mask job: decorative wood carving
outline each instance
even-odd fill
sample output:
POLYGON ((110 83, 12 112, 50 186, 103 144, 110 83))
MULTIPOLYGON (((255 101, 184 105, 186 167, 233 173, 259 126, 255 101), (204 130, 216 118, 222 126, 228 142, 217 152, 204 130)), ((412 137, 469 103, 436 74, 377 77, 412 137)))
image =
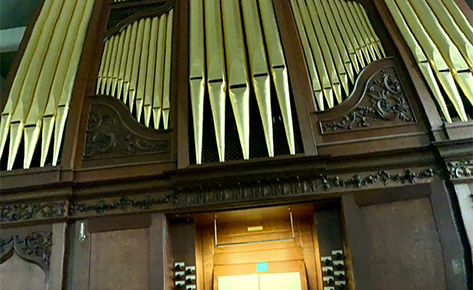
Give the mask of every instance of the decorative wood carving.
POLYGON ((386 127, 385 121, 390 121, 389 126, 396 126, 416 122, 413 112, 400 81, 398 74, 394 66, 390 66, 383 69, 372 76, 366 87, 365 93, 355 107, 347 115, 330 120, 325 120, 320 122, 321 129, 322 133, 345 132, 343 131, 357 130, 369 127, 373 128, 386 127))
POLYGON ((65 209, 66 207, 66 201, 60 201, 58 202, 54 201, 49 202, 34 203, 22 204, 6 204, 0 206, 0 219, 2 223, 33 220, 40 219, 58 218, 65 217, 66 213, 65 209))
POLYGON ((395 172, 380 171, 376 173, 363 176, 356 174, 350 178, 344 179, 338 176, 329 176, 322 174, 278 178, 248 182, 242 182, 222 184, 218 184, 211 186, 188 187, 178 190, 174 200, 175 204, 182 205, 197 205, 240 201, 249 201, 267 198, 303 195, 329 191, 333 188, 342 188, 359 189, 370 185, 379 184, 386 186, 391 182, 396 183, 416 183, 420 179, 428 179, 433 177, 436 172, 430 168, 415 172, 409 169, 395 172))
POLYGON ((128 123, 132 122, 136 123, 134 127, 143 127, 131 117, 124 105, 114 98, 105 96, 99 96, 95 98, 108 99, 107 103, 103 102, 97 102, 92 104, 88 122, 85 145, 83 155, 83 159, 98 158, 106 158, 153 153, 168 153, 170 150, 170 142, 167 138, 169 134, 163 133, 159 133, 159 131, 145 128, 140 128, 140 130, 148 130, 148 136, 141 134, 132 129, 130 125, 124 120, 124 116, 130 119, 128 123), (123 107, 119 113, 117 106, 123 107), (123 114, 125 109, 126 115, 123 114))
POLYGON ((123 196, 117 201, 113 201, 109 202, 102 199, 98 201, 86 202, 72 202, 69 208, 70 215, 73 215, 77 213, 81 213, 94 212, 100 215, 106 212, 110 211, 119 210, 123 212, 127 212, 130 208, 132 209, 149 210, 159 205, 168 204, 172 196, 168 195, 163 198, 159 199, 154 199, 149 196, 145 198, 141 199, 131 199, 127 196, 123 196))
POLYGON ((11 236, 6 239, 0 238, 0 260, 2 263, 10 257, 14 251, 21 258, 31 262, 37 264, 48 274, 50 265, 50 261, 52 244, 52 232, 34 232, 23 238, 17 235, 11 236))
POLYGON ((450 178, 459 179, 469 178, 473 177, 473 160, 463 160, 459 161, 455 161, 447 162, 447 167, 450 174, 450 178))

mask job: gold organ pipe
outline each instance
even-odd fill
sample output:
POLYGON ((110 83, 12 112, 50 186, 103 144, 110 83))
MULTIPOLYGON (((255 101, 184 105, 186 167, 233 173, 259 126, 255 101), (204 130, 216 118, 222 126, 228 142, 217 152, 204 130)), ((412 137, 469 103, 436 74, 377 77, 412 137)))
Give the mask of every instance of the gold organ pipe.
POLYGON ((222 16, 223 22, 226 57, 227 64, 228 86, 229 95, 234 114, 243 155, 243 159, 249 159, 249 139, 250 135, 249 128, 249 90, 248 73, 246 65, 245 45, 243 38, 243 32, 241 26, 241 20, 239 4, 237 1, 222 1, 222 16))
POLYGON ((359 32, 361 39, 363 40, 368 52, 370 56, 373 61, 377 59, 374 47, 374 39, 371 37, 367 27, 365 27, 363 20, 359 16, 358 11, 357 11, 355 2, 351 1, 347 1, 346 3, 347 7, 348 10, 351 15, 354 24, 357 28, 359 32))
POLYGON ((111 96, 117 97, 116 91, 118 83, 118 79, 121 63, 122 56, 123 52, 123 48, 125 43, 126 34, 122 31, 119 35, 119 43, 116 57, 113 61, 115 62, 114 69, 112 75, 112 79, 111 96))
POLYGON ((169 129, 170 103, 170 97, 171 75, 172 48, 173 32, 172 34, 173 28, 173 10, 171 10, 167 16, 166 31, 166 38, 165 57, 164 72, 163 95, 163 104, 162 108, 163 112, 162 114, 163 118, 163 125, 165 130, 169 129))
POLYGON ((270 77, 267 59, 258 9, 256 1, 252 0, 242 0, 242 11, 248 49, 249 68, 251 73, 251 79, 255 94, 262 122, 268 154, 272 158, 274 155, 273 131, 272 122, 271 100, 270 81, 270 77))
POLYGON ((79 1, 70 20, 69 28, 65 37, 64 44, 50 91, 50 95, 43 118, 42 133, 42 142, 41 151, 40 166, 44 167, 49 150, 57 115, 57 109, 61 97, 64 84, 66 80, 66 73, 70 64, 79 27, 87 1, 79 1))
POLYGON ((129 25, 126 29, 124 33, 125 33, 125 40, 122 53, 120 62, 119 73, 117 83, 117 98, 122 100, 125 104, 127 100, 124 98, 122 99, 123 83, 124 83, 128 52, 130 48, 130 43, 131 31, 132 27, 129 25))
POLYGON ((21 90, 18 103, 16 108, 12 115, 10 129, 10 141, 9 156, 7 166, 7 170, 12 170, 16 156, 19 148, 24 127, 25 118, 30 108, 33 95, 35 89, 38 81, 39 75, 43 66, 45 56, 49 47, 49 43, 52 33, 61 11, 64 1, 54 1, 51 7, 50 13, 43 26, 40 37, 33 56, 21 90))
POLYGON ((141 47, 141 55, 139 67, 138 85, 137 87, 135 103, 136 107, 136 116, 139 123, 141 120, 142 113, 145 96, 147 67, 148 63, 149 51, 150 33, 151 27, 151 18, 146 18, 144 22, 144 26, 143 39, 141 47))
POLYGON ((30 167, 34 152, 41 132, 42 120, 48 100, 51 87, 63 46, 65 38, 73 11, 75 9, 77 2, 72 5, 65 5, 62 9, 58 20, 56 24, 50 41, 48 50, 44 60, 45 64, 41 70, 31 103, 29 112, 27 113, 24 130, 24 163, 23 168, 27 169, 30 167))
POLYGON ((52 4, 52 0, 46 0, 36 22, 17 72, 15 77, 5 106, 1 116, 0 129, 0 158, 2 157, 10 127, 12 115, 15 110, 19 100, 21 90, 32 59, 41 34, 42 29, 50 12, 52 4))
POLYGON ((163 90, 163 71, 165 51, 166 27, 166 15, 162 15, 159 20, 158 45, 156 63, 156 69, 154 87, 153 115, 155 129, 159 128, 162 112, 163 90))
MULTIPOLYGON (((322 5, 321 11, 326 17, 328 21, 329 27, 336 43, 336 47, 338 50, 341 57, 347 73, 352 83, 355 83, 355 78, 352 61, 350 59, 349 52, 345 47, 344 42, 338 29, 335 20, 334 16, 326 0, 315 0, 319 2, 319 5, 322 5)), ((347 97, 349 94, 347 92, 347 97)))
POLYGON ((204 97, 205 85, 205 67, 204 34, 203 11, 202 0, 190 0, 189 33, 189 73, 190 95, 192 111, 195 153, 196 159, 196 164, 201 164, 202 150, 203 124, 204 97))
POLYGON ((109 52, 106 56, 105 64, 102 81, 102 84, 100 92, 103 95, 107 94, 106 93, 107 83, 108 83, 110 67, 112 62, 112 56, 115 45, 114 46, 116 37, 112 36, 107 42, 109 43, 109 52))
POLYGON ((225 116, 226 94, 226 85, 225 64, 223 44, 223 37, 221 21, 220 4, 220 0, 204 0, 205 14, 207 61, 207 70, 208 78, 207 83, 214 122, 217 145, 220 162, 225 161, 225 116))
POLYGON ((371 61, 370 55, 369 51, 368 46, 363 37, 351 12, 347 2, 343 0, 338 0, 343 10, 344 10, 345 16, 348 20, 348 22, 351 27, 355 37, 360 45, 362 53, 365 58, 366 63, 369 64, 371 61))
POLYGON ((454 1, 455 0, 441 0, 460 29, 473 45, 473 27, 468 21, 466 17, 462 12, 454 1))
POLYGON ((299 10, 305 27, 312 50, 317 69, 319 73, 319 76, 323 91, 325 97, 329 108, 332 108, 334 105, 333 95, 333 91, 332 87, 322 53, 313 28, 308 11, 307 7, 303 1, 305 0, 297 0, 299 6, 299 10))
MULTIPOLYGON (((129 95, 130 85, 133 67, 136 44, 136 42, 138 31, 138 22, 134 22, 131 26, 130 44, 127 56, 125 72, 123 86, 123 100, 125 104, 127 104, 129 95)), ((133 104, 129 104, 130 107, 133 104)))
POLYGON ((385 54, 384 48, 375 30, 374 29, 367 13, 363 6, 360 4, 358 4, 359 9, 363 16, 368 27, 371 32, 371 33, 375 39, 376 43, 376 46, 381 54, 380 55, 381 58, 386 57, 386 52, 385 54))
POLYGON ((121 41, 121 35, 119 34, 120 35, 116 35, 112 38, 114 38, 113 47, 111 56, 110 63, 107 75, 105 91, 106 96, 107 95, 112 95, 112 90, 114 75, 116 63, 116 61, 121 41))
MULTIPOLYGON (((321 49, 324 62, 326 66, 329 78, 338 103, 341 103, 342 100, 341 85, 337 72, 337 67, 334 63, 334 59, 332 58, 330 50, 322 28, 321 23, 314 6, 312 0, 305 0, 307 4, 308 10, 312 20, 312 24, 316 34, 317 38, 319 44, 321 49)), ((341 63, 340 59, 338 63, 341 63)), ((346 74, 343 75, 346 77, 346 74)))
POLYGON ((311 52, 311 49, 308 38, 301 16, 298 5, 295 0, 291 0, 291 4, 293 11, 294 16, 299 33, 305 55, 308 68, 311 79, 312 89, 314 93, 315 99, 317 103, 316 107, 321 111, 325 110, 324 109, 323 91, 320 82, 318 74, 316 70, 315 61, 313 56, 311 52))
MULTIPOLYGON (((454 83, 453 78, 458 79, 458 74, 456 72, 452 62, 450 62, 451 68, 443 57, 439 50, 424 28, 420 20, 415 13, 413 8, 410 5, 408 1, 398 1, 396 0, 401 11, 405 17, 407 22, 420 44, 423 48, 433 67, 447 94, 452 101, 460 117, 463 121, 467 121, 466 113, 464 113, 464 108, 461 102, 461 98, 454 83)), ((458 59, 455 64, 459 64, 458 59)))
MULTIPOLYGON (((409 28, 397 6, 393 0, 385 0, 387 6, 390 11, 392 16, 402 35, 409 47, 421 71, 433 94, 435 99, 448 123, 452 122, 448 109, 439 87, 435 78, 431 67, 427 58, 409 28)), ((461 99, 459 99, 460 104, 457 106, 463 108, 463 104, 461 103, 461 99)), ((466 114, 460 111, 459 114, 466 114)))
MULTIPOLYGON (((348 77, 344 64, 344 60, 339 52, 329 25, 328 20, 321 4, 320 0, 307 0, 312 2, 312 7, 315 8, 314 13, 315 11, 322 26, 322 28, 320 31, 322 37, 326 42, 328 46, 324 46, 328 49, 327 57, 332 59, 335 67, 338 74, 338 79, 344 89, 347 96, 349 96, 349 92, 348 77), (331 52, 332 56, 329 56, 331 52)), ((342 101, 342 96, 341 90, 337 98, 339 103, 343 102, 342 101)))
MULTIPOLYGON (((345 26, 344 21, 346 21, 346 17, 342 18, 337 8, 335 1, 329 0, 322 0, 325 7, 327 7, 326 11, 331 11, 336 23, 337 23, 338 29, 344 42, 343 42, 345 46, 350 58, 356 73, 358 74, 360 71, 358 56, 359 54, 361 57, 361 50, 359 50, 359 45, 356 49, 356 42, 353 41, 354 35, 351 34, 345 26)), ((363 64, 361 61, 361 63, 363 68, 363 64)))
POLYGON ((332 11, 337 11, 340 17, 341 22, 338 22, 339 28, 342 23, 347 33, 347 40, 349 40, 354 48, 357 58, 358 62, 360 63, 361 69, 365 67, 366 63, 364 57, 363 58, 364 53, 362 45, 359 41, 358 37, 356 36, 355 32, 350 23, 347 15, 342 5, 341 0, 327 0, 332 6, 332 11))
POLYGON ((369 30, 366 26, 364 22, 364 18, 360 15, 358 10, 356 7, 357 5, 352 1, 348 1, 347 3, 349 9, 361 35, 361 36, 364 40, 369 52, 372 59, 372 60, 376 60, 377 59, 377 55, 374 48, 376 45, 374 39, 371 35, 370 31, 369 30))
POLYGON ((467 63, 471 71, 473 71, 473 46, 467 38, 459 28, 452 17, 447 11, 445 7, 440 0, 427 0, 427 2, 433 11, 445 30, 448 34, 453 42, 454 42, 467 63))
POLYGON ((150 123, 151 117, 151 111, 153 106, 154 84, 154 78, 156 71, 160 68, 156 66, 156 54, 158 42, 158 25, 160 18, 155 16, 152 20, 151 27, 149 46, 149 52, 148 61, 147 72, 145 76, 140 76, 140 78, 146 78, 146 85, 144 103, 143 109, 144 117, 144 123, 148 128, 150 123))
POLYGON ((55 134, 52 165, 56 167, 59 157, 60 149, 64 135, 65 125, 75 80, 82 52, 88 25, 94 6, 95 0, 85 0, 86 4, 84 9, 81 14, 80 24, 74 42, 67 45, 73 45, 73 49, 69 65, 68 63, 65 80, 56 113, 57 116, 55 126, 55 134))
MULTIPOLYGON (((145 19, 141 19, 138 24, 138 33, 136 39, 134 56, 133 56, 131 76, 129 84, 129 104, 130 112, 132 112, 134 106, 138 80, 138 75, 140 68, 140 63, 142 48, 142 44, 144 36, 145 23, 145 19)), ((138 112, 138 107, 137 110, 138 112)))
POLYGON ((402 5, 397 5, 404 16, 404 18, 423 49, 444 90, 452 102, 459 116, 462 121, 467 121, 467 118, 461 98, 457 89, 450 69, 435 45, 425 30, 420 21, 410 6, 408 2, 401 2, 402 5))
POLYGON ((105 41, 104 47, 104 51, 102 57, 98 75, 96 87, 96 94, 99 94, 102 83, 102 79, 104 76, 104 72, 106 60, 108 56, 110 48, 110 43, 109 41, 105 41))
POLYGON ((295 144, 293 128, 292 113, 290 100, 289 87, 287 68, 285 63, 284 54, 280 38, 277 24, 271 0, 258 0, 268 52, 271 70, 282 115, 287 139, 289 147, 290 154, 295 154, 295 144))
POLYGON ((473 103, 473 76, 467 63, 462 56, 459 50, 452 41, 440 24, 436 17, 431 10, 425 1, 410 1, 412 6, 423 23, 426 30, 438 48, 444 59, 452 71, 454 78, 472 105, 473 103))

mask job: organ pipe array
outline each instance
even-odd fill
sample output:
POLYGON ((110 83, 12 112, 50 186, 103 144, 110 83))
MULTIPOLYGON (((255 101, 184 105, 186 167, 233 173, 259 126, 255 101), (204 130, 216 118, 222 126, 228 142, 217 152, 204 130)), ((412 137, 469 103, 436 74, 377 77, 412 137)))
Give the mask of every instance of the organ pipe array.
POLYGON ((349 83, 354 84, 357 76, 364 67, 373 61, 380 59, 386 56, 382 45, 362 5, 354 1, 336 0, 290 0, 294 16, 303 48, 314 94, 319 110, 324 111, 326 103, 330 109, 335 105, 334 96, 338 104, 350 95, 350 87, 349 83))
POLYGON ((249 142, 250 138, 250 92, 253 91, 258 105, 269 156, 274 156, 271 97, 271 84, 275 89, 276 95, 282 115, 287 140, 291 154, 295 154, 295 146, 287 67, 277 24, 271 0, 190 0, 190 10, 189 79, 196 161, 199 165, 202 161, 202 149, 204 102, 207 93, 210 101, 218 152, 220 161, 225 161, 225 113, 227 95, 232 107, 244 159, 248 159, 250 154, 249 142))
POLYGON ((473 29, 467 20, 453 0, 427 0, 423 1, 413 0, 385 0, 386 5, 415 59, 419 68, 432 92, 437 103, 446 121, 451 124, 452 120, 447 107, 447 102, 453 104, 457 115, 463 122, 468 120, 461 94, 463 94, 473 105, 473 29), (448 99, 444 99, 441 89, 445 92, 448 99))
POLYGON ((8 156, 7 169, 12 170, 22 139, 24 142, 24 154, 23 167, 26 169, 30 167, 35 149, 41 135, 42 137, 40 167, 45 165, 50 146, 54 135, 52 164, 56 165, 58 161, 72 92, 85 37, 95 0, 45 0, 39 16, 35 24, 27 46, 12 85, 6 105, 1 116, 0 143, 0 158, 6 158, 5 150, 6 140, 10 138, 8 156))
POLYGON ((135 115, 138 121, 143 123, 148 127, 169 129, 170 95, 170 86, 173 9, 163 15, 150 18, 145 18, 128 25, 117 34, 112 36, 105 41, 104 50, 97 80, 96 93, 115 97, 123 101, 135 115))

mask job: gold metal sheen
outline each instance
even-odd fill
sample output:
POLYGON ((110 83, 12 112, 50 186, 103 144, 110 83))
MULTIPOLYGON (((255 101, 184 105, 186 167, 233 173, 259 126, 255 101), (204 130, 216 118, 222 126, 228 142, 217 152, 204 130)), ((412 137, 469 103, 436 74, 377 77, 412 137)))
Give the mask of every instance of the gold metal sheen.
POLYGON ((375 40, 376 43, 377 53, 379 53, 379 57, 382 58, 386 57, 386 55, 382 44, 374 28, 366 11, 363 6, 364 5, 358 4, 359 11, 360 11, 362 15, 365 20, 365 22, 375 40))
POLYGON ((304 0, 297 0, 304 25, 311 45, 312 51, 318 72, 324 95, 327 102, 329 108, 332 108, 334 106, 333 93, 332 87, 324 60, 316 35, 311 22, 307 7, 304 2, 304 0))
POLYGON ((322 89, 317 71, 316 70, 315 61, 312 53, 307 35, 304 26, 298 5, 295 0, 291 0, 291 4, 293 11, 294 16, 299 33, 300 38, 302 43, 308 69, 311 80, 312 89, 314 93, 314 97, 316 101, 315 107, 322 112, 324 109, 324 102, 322 89))
POLYGON ((20 144, 23 133, 24 124, 26 116, 30 108, 34 91, 37 85, 39 75, 43 66, 45 57, 49 46, 49 41, 52 35, 56 23, 59 17, 64 1, 57 1, 52 4, 50 12, 44 24, 28 70, 21 90, 17 106, 11 118, 11 127, 9 153, 7 165, 7 170, 12 170, 13 166, 20 144))
POLYGON ((271 0, 258 0, 265 38, 274 82, 283 120, 290 153, 291 155, 295 154, 295 144, 293 128, 292 113, 290 100, 289 85, 287 70, 287 67, 285 63, 284 54, 279 34, 279 30, 277 24, 274 12, 273 5, 271 0))
POLYGON ((442 0, 442 1, 446 8, 457 24, 460 29, 469 40, 473 45, 473 27, 468 21, 466 17, 462 12, 454 1, 455 0, 442 0))
POLYGON ((156 69, 154 87, 153 115, 155 129, 159 129, 162 112, 163 92, 163 85, 165 53, 166 29, 166 25, 167 15, 162 15, 159 21, 158 44, 156 64, 156 69))
POLYGON ((136 43, 138 31, 138 20, 131 25, 131 27, 130 46, 128 52, 126 64, 124 80, 123 95, 123 100, 126 105, 128 102, 130 86, 131 79, 133 67, 134 57, 136 47, 136 43))
POLYGON ((97 79, 96 90, 96 94, 98 94, 100 93, 100 89, 102 82, 103 75, 106 61, 106 59, 109 53, 109 49, 110 45, 108 44, 110 43, 109 41, 105 41, 103 54, 102 55, 101 62, 97 79))
POLYGON ((136 92, 136 98, 135 100, 137 121, 140 122, 142 114, 145 95, 146 83, 146 77, 148 61, 149 53, 150 32, 151 28, 151 18, 146 18, 144 23, 144 27, 143 38, 141 49, 141 55, 139 69, 138 84, 136 92))
MULTIPOLYGON (((463 33, 459 28, 440 0, 427 0, 427 2, 433 11, 440 22, 442 26, 453 42, 454 42, 467 63, 471 71, 473 71, 473 46, 463 33)), ((473 11, 472 14, 473 17, 473 11)))
POLYGON ((130 24, 129 26, 127 26, 124 32, 125 34, 125 40, 122 53, 121 56, 117 86, 117 98, 121 100, 126 103, 126 99, 122 99, 123 88, 123 84, 125 76, 125 71, 126 69, 128 52, 130 48, 130 44, 131 30, 132 28, 130 24))
POLYGON ((223 38, 220 2, 219 0, 204 0, 205 14, 205 25, 207 57, 207 71, 208 77, 207 81, 210 101, 214 122, 216 139, 220 162, 225 161, 225 115, 226 93, 226 89, 225 60, 223 46, 223 38))
POLYGON ((142 48, 142 44, 144 36, 145 23, 145 19, 141 19, 138 24, 138 31, 136 40, 135 45, 135 50, 133 58, 131 76, 129 84, 129 100, 128 105, 131 113, 135 103, 135 98, 138 82, 138 75, 140 68, 140 63, 142 48))
POLYGON ((121 41, 121 34, 117 35, 116 35, 112 38, 114 38, 113 47, 110 61, 110 65, 108 71, 106 81, 105 94, 111 96, 114 75, 117 57, 119 48, 121 41))
MULTIPOLYGON (((326 39, 324 33, 322 29, 321 21, 319 18, 312 0, 306 0, 307 5, 312 21, 313 26, 322 52, 323 57, 327 70, 330 81, 338 103, 342 103, 342 97, 340 85, 340 80, 338 74, 336 65, 334 63, 335 60, 333 59, 326 39)), ((338 59, 339 63, 342 64, 340 59, 338 59)))
MULTIPOLYGON (((452 122, 448 109, 439 87, 435 78, 428 60, 409 28, 397 6, 393 0, 385 0, 387 6, 396 24, 402 35, 409 47, 421 71, 433 94, 435 99, 448 123, 452 122)), ((462 102, 459 107, 463 108, 462 102)), ((459 114, 463 115, 462 109, 459 114)), ((456 101, 452 100, 452 103, 455 103, 456 101)), ((457 101, 461 102, 461 99, 457 101)))
POLYGON ((57 117, 55 127, 55 135, 53 153, 52 165, 56 167, 59 156, 60 149, 64 135, 65 125, 66 121, 75 80, 82 52, 88 25, 94 6, 95 0, 86 0, 86 4, 83 11, 79 27, 76 36, 73 50, 67 70, 64 84, 57 112, 57 117))
MULTIPOLYGON (((350 79, 353 84, 355 83, 355 77, 353 69, 352 60, 351 62, 350 57, 340 33, 337 27, 334 16, 326 0, 315 0, 321 3, 323 8, 320 12, 325 14, 331 31, 336 43, 336 46, 338 50, 343 62, 347 73, 350 79)), ((347 96, 349 95, 347 92, 347 96)))
POLYGON ((189 7, 189 74, 190 94, 192 113, 195 152, 196 164, 201 164, 202 160, 203 117, 205 82, 205 61, 204 40, 203 5, 201 0, 190 0, 189 7))
POLYGON ((149 127, 152 113, 153 100, 154 90, 154 79, 156 70, 160 68, 156 66, 156 56, 158 40, 158 29, 159 17, 153 17, 151 24, 151 28, 149 46, 149 52, 148 59, 147 72, 144 77, 146 78, 144 102, 143 109, 145 127, 149 127))
POLYGON ((85 1, 79 1, 76 6, 71 19, 70 20, 69 28, 65 37, 64 44, 50 91, 50 95, 43 118, 42 141, 41 151, 40 166, 44 167, 52 139, 53 131, 57 113, 57 108, 61 98, 63 95, 63 88, 66 80, 68 68, 70 64, 72 55, 74 51, 74 47, 81 21, 87 2, 85 1))
POLYGON ((106 57, 105 64, 104 72, 103 73, 102 84, 100 92, 100 94, 105 95, 106 93, 107 81, 109 74, 110 68, 112 61, 112 56, 114 48, 115 39, 117 39, 113 36, 107 41, 109 44, 109 52, 106 57))
POLYGON ((347 2, 347 3, 350 10, 354 19, 357 24, 359 30, 366 43, 372 59, 375 60, 377 59, 377 55, 375 51, 376 43, 374 39, 364 21, 364 17, 362 17, 359 10, 358 10, 356 2, 351 1, 347 2))
POLYGON ((113 74, 112 72, 112 79, 111 96, 117 97, 116 90, 118 82, 118 78, 120 69, 122 56, 123 52, 123 48, 125 43, 125 38, 126 36, 124 31, 122 31, 119 35, 119 42, 118 49, 116 57, 113 61, 115 62, 113 74))
POLYGON ((368 48, 368 45, 362 35, 357 24, 357 23, 353 17, 347 2, 343 0, 338 0, 340 3, 345 13, 345 15, 348 19, 348 22, 351 27, 353 32, 354 32, 355 37, 360 45, 361 50, 363 53, 363 55, 367 64, 371 63, 371 60, 368 48))
POLYGON ((248 73, 246 65, 245 44, 244 44, 239 4, 237 1, 224 1, 222 3, 222 14, 224 33, 228 81, 228 89, 230 100, 232 106, 243 155, 243 159, 249 159, 250 150, 249 145, 250 132, 249 127, 249 90, 248 73))
POLYGON ((169 130, 169 120, 171 103, 170 102, 171 73, 172 52, 173 30, 173 9, 168 14, 167 18, 166 29, 166 36, 165 59, 164 69, 163 98, 163 104, 162 108, 163 112, 163 126, 165 130, 169 130))
POLYGON ((25 79, 27 73, 38 42, 40 37, 41 32, 45 22, 48 17, 52 4, 52 0, 46 0, 39 15, 34 27, 27 46, 15 77, 5 106, 2 113, 0 125, 0 159, 2 157, 9 131, 12 115, 16 108, 19 98, 21 89, 24 83, 25 79))

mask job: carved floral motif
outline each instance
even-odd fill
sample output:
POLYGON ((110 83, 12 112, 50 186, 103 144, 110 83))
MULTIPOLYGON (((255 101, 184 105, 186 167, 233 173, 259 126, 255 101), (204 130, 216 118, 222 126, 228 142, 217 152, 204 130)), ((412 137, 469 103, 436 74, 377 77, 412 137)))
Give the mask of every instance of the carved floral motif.
POLYGON ((145 210, 150 210, 155 206, 165 204, 169 202, 171 197, 167 196, 161 199, 154 199, 149 196, 143 199, 131 199, 127 196, 125 196, 116 201, 109 202, 101 200, 92 204, 88 204, 84 202, 74 203, 76 202, 71 203, 69 209, 69 213, 73 215, 78 212, 82 213, 94 211, 98 214, 102 214, 109 211, 120 210, 126 212, 130 208, 140 209, 145 210))
POLYGON ((13 250, 19 257, 37 264, 43 268, 48 273, 50 265, 50 261, 52 244, 52 232, 34 232, 21 239, 18 235, 8 237, 7 239, 0 238, 0 255, 2 262, 7 256, 13 250))
POLYGON ((347 179, 343 179, 338 176, 328 176, 323 174, 319 174, 310 176, 299 176, 284 178, 277 178, 269 180, 263 180, 251 182, 240 182, 232 184, 220 184, 213 186, 203 186, 191 188, 184 188, 178 191, 173 201, 177 204, 182 204, 195 205, 213 203, 218 203, 232 201, 242 201, 287 196, 301 195, 314 193, 322 191, 330 191, 333 187, 353 188, 358 189, 369 185, 381 183, 386 187, 390 182, 399 183, 416 183, 420 179, 426 179, 434 176, 434 171, 431 169, 426 169, 417 173, 409 169, 395 174, 382 171, 362 177, 358 173, 347 179))
POLYGON ((463 161, 459 161, 449 162, 447 163, 447 167, 449 171, 451 179, 452 178, 459 178, 457 179, 472 177, 473 175, 473 160, 461 160, 463 161))
POLYGON ((390 67, 380 71, 368 84, 366 94, 362 99, 361 103, 350 113, 340 118, 330 121, 321 122, 322 133, 352 130, 361 127, 368 127, 374 125, 379 121, 394 121, 398 123, 413 122, 415 121, 413 114, 406 96, 398 77, 398 75, 394 67, 390 67))
POLYGON ((1 223, 6 222, 25 221, 35 219, 58 218, 65 216, 65 210, 66 202, 63 201, 59 202, 47 202, 28 204, 10 204, 0 206, 0 219, 1 223))
POLYGON ((142 153, 164 153, 169 151, 169 140, 149 140, 136 135, 129 131, 123 124, 117 112, 111 107, 101 104, 93 104, 90 113, 87 129, 85 146, 83 154, 84 158, 90 158, 105 155, 109 157, 119 156, 142 153))

